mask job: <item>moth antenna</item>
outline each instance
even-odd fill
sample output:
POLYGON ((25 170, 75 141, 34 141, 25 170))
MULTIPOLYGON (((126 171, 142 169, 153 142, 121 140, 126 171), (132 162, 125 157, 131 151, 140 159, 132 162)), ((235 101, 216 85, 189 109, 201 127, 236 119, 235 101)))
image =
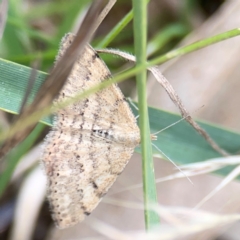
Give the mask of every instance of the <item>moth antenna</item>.
POLYGON ((194 185, 190 178, 183 172, 185 171, 182 171, 180 167, 176 164, 164 153, 154 144, 152 143, 153 146, 164 156, 179 170, 188 180, 192 185, 194 185))

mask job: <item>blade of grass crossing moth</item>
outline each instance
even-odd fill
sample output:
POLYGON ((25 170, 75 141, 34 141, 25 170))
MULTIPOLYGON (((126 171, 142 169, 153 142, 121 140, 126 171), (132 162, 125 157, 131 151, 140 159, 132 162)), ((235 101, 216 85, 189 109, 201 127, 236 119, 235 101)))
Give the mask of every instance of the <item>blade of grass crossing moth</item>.
POLYGON ((42 100, 42 104, 40 105, 46 106, 45 101, 48 103, 52 101, 58 93, 62 87, 66 80, 68 76, 71 71, 74 64, 81 51, 89 40, 90 40, 93 34, 92 30, 95 25, 95 22, 99 13, 102 1, 95 1, 89 10, 82 24, 79 29, 75 38, 73 42, 64 55, 58 62, 51 73, 47 78, 39 92, 36 97, 34 101, 37 103, 42 100), (51 91, 48 90, 47 94, 50 96, 46 97, 46 91, 50 87, 51 91))
POLYGON ((13 125, 8 132, 8 139, 1 145, 0 152, 0 158, 2 158, 9 150, 15 146, 24 139, 32 131, 38 121, 26 127, 27 128, 23 128, 22 125, 27 119, 30 115, 36 112, 41 111, 51 103, 63 86, 77 58, 87 42, 89 41, 93 34, 92 30, 94 26, 101 8, 103 1, 101 0, 94 2, 91 6, 82 24, 77 33, 76 37, 71 45, 60 60, 56 65, 50 74, 42 85, 33 102, 27 107, 23 111, 18 117, 16 121, 13 125))
MULTIPOLYGON (((152 149, 150 137, 150 131, 148 113, 147 103, 146 88, 146 68, 136 75, 137 82, 139 110, 140 119, 141 141, 142 154, 143 182, 144 197, 145 219, 145 224, 146 230, 151 230, 155 226, 159 224, 159 217, 157 213, 152 210, 153 206, 157 205, 157 197, 155 181, 154 168, 153 162, 152 149)), ((134 26, 134 38, 136 61, 136 66, 143 66, 146 62, 146 54, 147 32, 147 0, 133 0, 134 26)))

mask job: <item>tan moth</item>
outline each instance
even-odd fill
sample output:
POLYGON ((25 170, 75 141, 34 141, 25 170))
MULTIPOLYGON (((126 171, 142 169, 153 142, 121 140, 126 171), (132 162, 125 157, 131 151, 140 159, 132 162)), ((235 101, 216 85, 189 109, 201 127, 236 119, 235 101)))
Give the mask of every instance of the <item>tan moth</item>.
MULTIPOLYGON (((98 204, 127 164, 135 148, 140 142, 140 132, 133 114, 121 91, 116 84, 95 93, 82 101, 79 101, 57 112, 54 124, 52 129, 46 138, 42 160, 48 180, 48 199, 51 207, 53 219, 59 228, 64 228, 72 226, 84 219, 85 215, 89 215, 98 204)), ((61 101, 93 87, 111 76, 110 72, 105 64, 91 46, 87 45, 77 60, 72 71, 58 97, 55 102, 56 104, 61 101)), ((68 34, 63 38, 57 60, 61 58, 74 39, 74 34, 68 34)))

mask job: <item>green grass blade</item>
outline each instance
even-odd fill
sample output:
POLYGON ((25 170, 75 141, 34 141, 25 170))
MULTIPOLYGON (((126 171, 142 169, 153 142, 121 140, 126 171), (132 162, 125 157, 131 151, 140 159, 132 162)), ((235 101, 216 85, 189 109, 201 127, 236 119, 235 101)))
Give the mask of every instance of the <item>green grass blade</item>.
MULTIPOLYGON (((152 142, 160 149, 171 159, 178 164, 184 164, 204 161, 213 158, 222 157, 218 152, 214 151, 208 143, 185 121, 182 121, 177 124, 173 126, 158 134, 158 138, 156 141, 152 142)), ((201 127, 207 131, 210 135, 219 145, 221 147, 231 154, 236 154, 239 152, 240 144, 240 133, 227 129, 220 126, 205 122, 197 121, 201 127)), ((151 133, 154 133, 160 130, 165 128, 171 124, 177 122, 182 116, 165 111, 150 107, 149 108, 149 117, 150 121, 151 133)), ((228 174, 230 167, 218 172, 219 174, 224 175, 228 174)), ((154 155, 162 155, 157 150, 153 148, 154 155)), ((141 152, 141 148, 137 148, 136 151, 141 152)), ((135 115, 138 113, 133 109, 135 115)))
POLYGON ((108 33, 101 42, 96 45, 96 48, 106 48, 116 37, 126 26, 132 19, 133 17, 133 12, 131 11, 117 24, 116 25, 109 34, 108 33))
POLYGON ((211 37, 201 40, 189 45, 171 51, 166 54, 165 54, 150 61, 149 60, 149 65, 151 65, 152 66, 157 64, 161 64, 172 59, 200 49, 211 45, 230 38, 235 37, 240 35, 240 28, 237 28, 211 37))
MULTIPOLYGON (((155 180, 153 159, 152 152, 152 148, 151 144, 149 123, 147 101, 146 89, 147 75, 147 71, 148 70, 144 69, 136 75, 137 82, 138 96, 138 101, 140 120, 141 139, 142 159, 143 182, 144 198, 145 226, 148 231, 159 223, 159 217, 157 213, 151 209, 151 207, 157 205, 157 197, 155 180)), ((147 34, 147 4, 146 0, 133 0, 134 24, 134 40, 136 60, 136 66, 142 66, 146 61, 146 56, 147 34)))
MULTIPOLYGON (((0 80, 0 109, 11 113, 16 114, 20 108, 24 94, 27 88, 28 80, 31 73, 31 68, 18 64, 2 59, 0 59, 0 73, 1 71, 0 80)), ((36 81, 29 98, 30 102, 33 99, 36 93, 43 82, 47 75, 46 73, 39 71, 38 72, 36 81)), ((48 125, 50 123, 50 119, 46 117, 44 121, 48 125)))

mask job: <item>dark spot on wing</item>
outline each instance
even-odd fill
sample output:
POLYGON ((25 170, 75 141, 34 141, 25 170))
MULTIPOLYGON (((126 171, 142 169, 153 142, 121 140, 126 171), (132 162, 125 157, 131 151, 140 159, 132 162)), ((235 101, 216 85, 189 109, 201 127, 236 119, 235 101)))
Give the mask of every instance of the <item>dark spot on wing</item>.
POLYGON ((99 189, 98 188, 97 184, 93 181, 92 180, 92 184, 95 189, 99 189))
POLYGON ((95 52, 95 53, 92 57, 93 62, 96 58, 100 58, 98 54, 95 52))

